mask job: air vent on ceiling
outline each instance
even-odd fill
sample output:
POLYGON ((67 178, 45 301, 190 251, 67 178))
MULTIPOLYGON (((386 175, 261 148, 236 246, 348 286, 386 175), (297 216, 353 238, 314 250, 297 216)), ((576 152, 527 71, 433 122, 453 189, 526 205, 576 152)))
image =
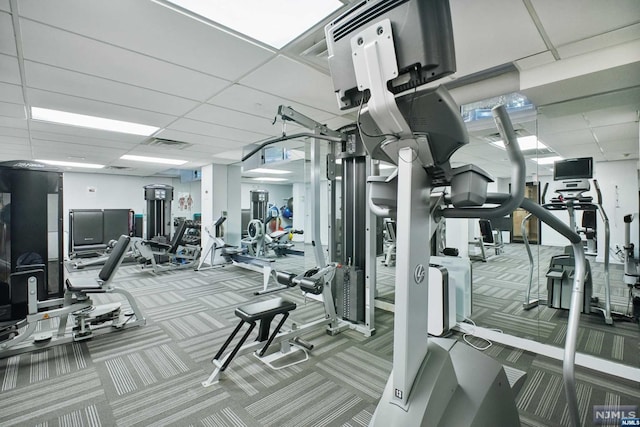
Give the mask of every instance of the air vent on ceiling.
POLYGON ((186 142, 167 139, 159 138, 152 138, 142 143, 145 145, 162 148, 175 149, 181 150, 191 146, 192 144, 186 142))
POLYGON ((131 167, 119 166, 107 166, 103 169, 110 170, 116 170, 121 171, 125 170, 129 170, 133 169, 131 167))

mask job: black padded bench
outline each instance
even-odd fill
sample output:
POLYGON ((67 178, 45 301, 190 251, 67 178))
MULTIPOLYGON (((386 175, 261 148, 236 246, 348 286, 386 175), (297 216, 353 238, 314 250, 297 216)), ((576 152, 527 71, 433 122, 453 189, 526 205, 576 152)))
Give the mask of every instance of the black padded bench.
POLYGON ((295 303, 279 297, 269 300, 253 303, 236 308, 235 315, 241 319, 239 323, 229 337, 215 356, 214 361, 219 360, 228 346, 238 333, 244 323, 248 323, 249 327, 241 339, 229 355, 220 369, 221 371, 225 370, 242 346, 256 325, 256 322, 260 321, 260 323, 257 341, 266 343, 258 354, 259 358, 263 356, 272 342, 292 310, 296 308, 295 303), (269 334, 271 322, 277 314, 282 314, 282 317, 278 324, 271 334, 269 334))
POLYGON ((124 235, 122 235, 113 249, 109 257, 98 274, 98 278, 88 278, 82 277, 71 280, 69 277, 66 281, 66 285, 69 291, 76 292, 96 292, 102 290, 104 285, 109 283, 120 265, 125 256, 130 243, 131 237, 124 235))

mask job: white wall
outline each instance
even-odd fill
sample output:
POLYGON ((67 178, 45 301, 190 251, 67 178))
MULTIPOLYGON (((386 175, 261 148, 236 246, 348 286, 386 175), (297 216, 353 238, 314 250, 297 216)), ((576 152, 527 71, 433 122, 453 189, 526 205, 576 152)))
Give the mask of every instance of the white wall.
POLYGON ((173 179, 172 184, 174 187, 174 200, 172 206, 172 216, 185 217, 188 219, 193 219, 193 214, 202 212, 201 197, 201 180, 183 183, 178 179, 173 179), (185 202, 181 208, 180 199, 181 197, 185 198, 185 202), (188 205, 187 200, 190 195, 192 202, 190 206, 188 205))
POLYGON ((174 199, 172 203, 172 217, 183 216, 192 219, 194 213, 200 212, 201 205, 200 190, 200 182, 181 183, 179 179, 156 177, 145 177, 103 174, 64 172, 63 202, 64 206, 65 257, 68 252, 68 232, 69 228, 68 213, 70 209, 132 209, 137 214, 142 214, 146 217, 146 202, 144 198, 144 186, 150 184, 159 184, 172 185, 174 189, 174 199), (192 198, 191 210, 180 209, 179 202, 180 195, 190 194, 192 198))

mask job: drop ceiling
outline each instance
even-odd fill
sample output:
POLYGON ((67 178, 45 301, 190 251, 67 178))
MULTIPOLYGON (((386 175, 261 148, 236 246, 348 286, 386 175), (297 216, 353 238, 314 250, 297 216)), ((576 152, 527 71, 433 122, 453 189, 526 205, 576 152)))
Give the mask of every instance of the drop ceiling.
MULTIPOLYGON (((330 16, 281 49, 275 49, 202 18, 197 20, 171 9, 164 0, 58 0, 54 2, 35 0, 0 0, 0 161, 43 158, 105 164, 107 173, 149 176, 166 172, 167 166, 136 163, 119 159, 123 154, 152 155, 186 160, 185 169, 196 169, 210 163, 227 164, 238 161, 246 144, 282 134, 281 124, 271 124, 281 103, 335 129, 353 121, 353 114, 338 110, 328 70, 322 28, 330 16), (149 145, 146 137, 39 122, 28 118, 29 107, 34 106, 158 126, 161 130, 152 136, 188 143, 180 148, 149 145)), ((615 5, 597 0, 566 0, 558 3, 545 0, 450 0, 459 70, 443 82, 456 87, 456 99, 472 100, 480 94, 494 96, 514 91, 524 92, 539 108, 538 122, 530 116, 514 119, 517 126, 539 136, 544 143, 563 156, 592 155, 597 162, 638 158, 638 111, 640 107, 640 1, 618 0, 615 5), (479 90, 464 81, 490 80, 491 70, 508 67, 515 77, 490 89, 479 90)), ((488 148, 484 135, 495 131, 476 126, 471 132, 471 144, 456 153, 456 162, 474 162, 499 177, 510 173, 499 148, 488 148)))

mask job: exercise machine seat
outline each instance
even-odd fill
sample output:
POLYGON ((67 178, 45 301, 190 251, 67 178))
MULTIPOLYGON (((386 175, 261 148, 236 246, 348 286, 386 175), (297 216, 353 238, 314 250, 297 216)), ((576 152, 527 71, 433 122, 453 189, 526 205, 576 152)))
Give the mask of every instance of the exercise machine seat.
POLYGON ((105 284, 109 282, 125 256, 130 243, 131 238, 123 234, 118 240, 109 257, 98 274, 98 278, 79 278, 71 280, 67 278, 66 282, 67 288, 71 291, 81 292, 82 291, 93 291, 100 290, 103 286, 105 284))
POLYGON ((479 222, 480 229, 482 237, 484 243, 494 244, 495 243, 493 235, 493 231, 490 220, 484 219, 480 219, 479 222))
POLYGON ((293 310, 297 307, 295 303, 281 298, 274 298, 269 300, 253 303, 236 308, 235 315, 246 322, 251 323, 267 318, 272 318, 276 315, 285 313, 293 310))

